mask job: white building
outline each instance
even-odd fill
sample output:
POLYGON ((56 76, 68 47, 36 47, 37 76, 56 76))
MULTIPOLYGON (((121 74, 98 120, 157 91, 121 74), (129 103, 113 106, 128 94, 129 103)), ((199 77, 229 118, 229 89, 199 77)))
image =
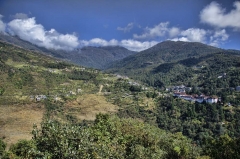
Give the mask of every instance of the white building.
POLYGON ((209 97, 211 98, 208 98, 206 102, 209 103, 213 104, 211 103, 217 103, 218 102, 218 98, 213 97, 209 97))

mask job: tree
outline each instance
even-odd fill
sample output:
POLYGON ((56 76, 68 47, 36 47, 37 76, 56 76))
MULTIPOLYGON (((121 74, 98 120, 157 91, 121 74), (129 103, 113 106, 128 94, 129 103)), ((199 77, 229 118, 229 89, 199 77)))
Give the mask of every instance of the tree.
POLYGON ((223 135, 216 139, 212 139, 207 145, 204 150, 204 152, 214 159, 225 158, 233 159, 238 158, 239 158, 240 152, 240 148, 239 144, 240 142, 240 138, 234 139, 231 138, 227 135, 223 135))

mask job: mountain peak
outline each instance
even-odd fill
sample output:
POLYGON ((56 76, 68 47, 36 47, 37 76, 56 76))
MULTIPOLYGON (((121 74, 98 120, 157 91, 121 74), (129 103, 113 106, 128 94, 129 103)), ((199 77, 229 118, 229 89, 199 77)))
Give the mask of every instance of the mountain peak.
POLYGON ((181 60, 192 57, 198 57, 206 55, 223 51, 224 50, 215 47, 204 44, 197 42, 193 42, 173 41, 164 41, 146 50, 140 52, 135 55, 126 58, 118 62, 114 67, 116 66, 118 68, 125 66, 123 67, 129 68, 133 67, 135 68, 139 68, 143 67, 143 64, 148 62, 150 61, 155 65, 162 63, 171 62, 173 62, 181 60))
MULTIPOLYGON (((199 48, 220 49, 209 45, 208 45, 198 42, 191 42, 177 41, 173 41, 167 40, 169 41, 164 41, 160 43, 159 43, 151 48, 148 49, 182 49, 187 48, 192 49, 199 48)), ((145 49, 144 51, 146 51, 145 49)))

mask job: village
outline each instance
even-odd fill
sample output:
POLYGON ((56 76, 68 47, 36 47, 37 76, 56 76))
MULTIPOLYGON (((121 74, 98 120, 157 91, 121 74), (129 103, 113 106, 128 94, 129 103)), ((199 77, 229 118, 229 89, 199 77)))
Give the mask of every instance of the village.
MULTIPOLYGON (((179 86, 174 86, 170 88, 165 89, 168 91, 171 91, 172 92, 174 97, 177 97, 188 101, 202 103, 204 102, 212 104, 213 103, 218 103, 216 102, 221 101, 221 97, 218 97, 214 95, 212 96, 207 96, 203 94, 199 95, 196 94, 192 95, 187 94, 186 92, 188 92, 192 90, 192 87, 186 87, 183 85, 179 86)), ((237 86, 235 90, 239 92, 240 90, 240 86, 237 86)), ((198 89, 200 89, 199 87, 198 89)))

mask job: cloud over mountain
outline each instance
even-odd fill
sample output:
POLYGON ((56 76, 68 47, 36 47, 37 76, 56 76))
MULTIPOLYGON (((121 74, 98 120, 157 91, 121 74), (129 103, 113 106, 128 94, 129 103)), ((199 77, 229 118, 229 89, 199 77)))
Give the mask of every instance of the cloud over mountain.
POLYGON ((216 27, 223 28, 227 27, 231 27, 236 29, 240 29, 240 2, 238 1, 237 1, 233 3, 233 5, 235 8, 234 10, 233 8, 230 12, 226 13, 226 9, 222 8, 217 2, 212 2, 202 10, 200 14, 200 18, 202 23, 206 23, 216 27))
POLYGON ((225 29, 221 29, 223 30, 219 30, 215 31, 215 32, 210 38, 210 45, 215 46, 217 46, 225 41, 229 38, 229 35, 227 34, 225 29))
MULTIPOLYGON (((108 41, 104 39, 98 38, 94 38, 90 40, 79 40, 77 36, 73 34, 62 34, 56 31, 55 29, 45 30, 44 26, 36 23, 35 17, 29 18, 26 14, 20 13, 15 14, 17 15, 12 16, 14 19, 5 25, 1 19, 4 16, 0 15, 0 33, 1 32, 5 32, 6 28, 8 33, 12 35, 15 35, 38 46, 44 47, 49 49, 64 50, 70 51, 77 47, 88 46, 118 46, 116 45, 122 46, 130 50, 135 51, 141 51, 153 46, 159 42, 155 41, 147 41, 141 42, 136 40, 130 39, 124 39, 119 41, 114 39, 108 41)), ((125 32, 129 31, 134 24, 130 23, 124 28, 119 28, 117 29, 125 32)))
POLYGON ((44 29, 44 28, 41 24, 37 24, 34 17, 33 18, 15 19, 9 22, 7 25, 8 32, 12 35, 16 35, 20 37, 22 39, 30 42, 39 46, 48 48, 49 49, 54 49, 71 50, 77 47, 79 43, 78 42, 78 38, 73 34, 62 34, 58 33, 55 29, 52 29, 48 31, 44 29))
POLYGON ((144 33, 140 35, 135 34, 132 36, 136 39, 152 39, 156 37, 161 37, 165 35, 169 30, 168 26, 169 24, 169 22, 162 22, 158 24, 151 28, 150 27, 146 27, 144 33))
POLYGON ((127 39, 119 41, 115 39, 109 40, 109 41, 99 38, 93 38, 95 39, 87 40, 81 40, 80 43, 81 46, 116 46, 118 45, 126 48, 133 51, 141 51, 149 48, 157 44, 159 42, 155 41, 146 41, 142 42, 135 40, 131 39, 127 39))
POLYGON ((207 33, 204 29, 194 28, 190 28, 186 30, 185 30, 180 33, 180 35, 188 39, 188 41, 195 42, 205 42, 206 34, 207 33))
POLYGON ((2 21, 3 16, 0 14, 0 34, 1 32, 4 33, 5 31, 6 24, 2 21))

